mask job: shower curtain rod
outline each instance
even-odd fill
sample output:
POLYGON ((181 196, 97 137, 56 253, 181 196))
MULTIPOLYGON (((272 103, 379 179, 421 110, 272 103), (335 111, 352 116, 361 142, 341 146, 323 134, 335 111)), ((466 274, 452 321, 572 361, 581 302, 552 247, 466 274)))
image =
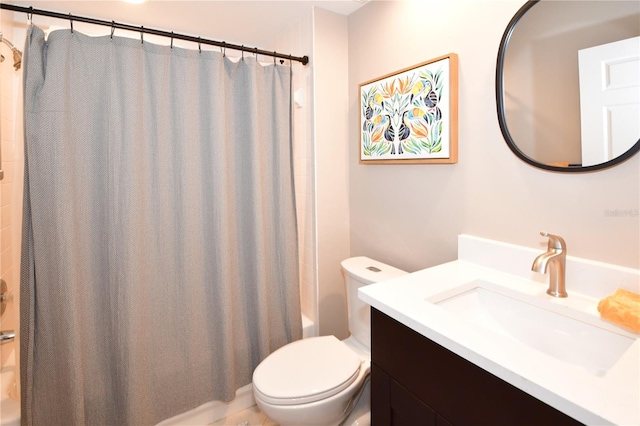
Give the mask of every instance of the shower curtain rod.
POLYGON ((0 9, 4 9, 16 12, 20 12, 32 15, 38 15, 56 18, 70 21, 72 31, 73 29, 73 21, 83 22, 98 25, 111 27, 113 32, 114 29, 121 29, 171 38, 188 41, 201 44, 217 46, 223 49, 229 49, 247 52, 271 57, 294 61, 307 65, 310 57, 306 56, 299 57, 280 53, 274 51, 272 52, 260 49, 247 47, 243 45, 238 45, 186 35, 149 28, 142 26, 138 27, 133 25, 120 23, 113 21, 107 21, 45 10, 0 3, 0 9))

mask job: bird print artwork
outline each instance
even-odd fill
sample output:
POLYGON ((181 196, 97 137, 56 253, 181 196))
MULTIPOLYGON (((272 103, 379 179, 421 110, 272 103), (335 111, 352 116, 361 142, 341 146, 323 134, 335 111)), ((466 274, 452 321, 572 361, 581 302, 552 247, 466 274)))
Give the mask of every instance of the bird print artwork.
POLYGON ((391 144, 391 154, 395 154, 395 147, 393 144, 395 140, 395 129, 391 121, 391 118, 388 114, 385 116, 386 120, 385 119, 386 126, 383 133, 384 139, 391 144))
POLYGON ((367 106, 365 110, 365 120, 363 126, 363 131, 372 129, 373 124, 371 120, 374 116, 375 113, 379 113, 382 108, 382 104, 384 101, 383 97, 379 94, 374 94, 369 98, 367 106))
POLYGON ((402 145, 404 141, 408 139, 411 133, 410 127, 406 125, 405 121, 408 111, 404 111, 402 117, 398 131, 398 154, 403 154, 403 150, 402 145))
POLYGON ((392 159, 437 158, 443 150, 443 138, 447 135, 447 125, 449 106, 448 90, 447 58, 444 63, 440 61, 426 63, 398 74, 360 85, 361 147, 361 159, 392 159))
POLYGON ((438 100, 438 96, 432 89, 423 99, 423 100, 425 104, 428 108, 434 108, 437 104, 438 100))

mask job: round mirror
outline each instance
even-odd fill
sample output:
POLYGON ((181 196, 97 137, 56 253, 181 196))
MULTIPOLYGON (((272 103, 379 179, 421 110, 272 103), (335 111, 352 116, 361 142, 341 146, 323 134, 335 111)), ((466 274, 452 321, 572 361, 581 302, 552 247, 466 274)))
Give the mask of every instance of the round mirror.
POLYGON ((565 172, 588 171, 606 168, 626 160, 640 150, 640 1, 541 1, 527 1, 511 20, 503 36, 498 53, 496 77, 496 94, 499 123, 507 144, 518 157, 530 164, 544 169, 565 172))

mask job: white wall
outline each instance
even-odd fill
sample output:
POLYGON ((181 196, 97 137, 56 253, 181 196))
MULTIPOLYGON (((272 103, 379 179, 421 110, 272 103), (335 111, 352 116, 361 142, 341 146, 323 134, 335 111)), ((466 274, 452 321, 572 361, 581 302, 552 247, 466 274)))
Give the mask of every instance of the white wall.
POLYGON ((537 233, 543 230, 564 236, 570 255, 636 268, 640 267, 640 155, 614 168, 593 173, 561 174, 536 169, 521 161, 510 152, 501 135, 497 119, 494 79, 497 51, 504 28, 524 1, 453 1, 432 0, 417 2, 373 1, 349 16, 349 91, 350 209, 351 255, 366 255, 410 271, 456 259, 457 234, 464 233, 544 249, 546 240, 537 233), (358 165, 358 84, 450 52, 459 54, 459 163, 454 165, 358 165))
POLYGON ((314 8, 314 45, 313 56, 314 66, 316 191, 318 286, 319 331, 322 336, 332 334, 342 339, 348 337, 346 302, 345 291, 340 262, 349 257, 349 205, 348 184, 349 151, 346 143, 348 136, 348 109, 349 101, 348 66, 349 51, 347 44, 348 30, 347 17, 318 8, 314 8))

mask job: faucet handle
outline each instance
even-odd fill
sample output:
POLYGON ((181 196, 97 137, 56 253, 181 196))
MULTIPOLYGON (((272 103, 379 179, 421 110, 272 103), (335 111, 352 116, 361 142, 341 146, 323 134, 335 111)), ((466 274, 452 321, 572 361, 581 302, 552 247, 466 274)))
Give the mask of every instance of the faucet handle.
POLYGON ((548 248, 551 249, 566 251, 566 243, 562 237, 558 235, 547 233, 549 232, 542 231, 541 230, 540 235, 549 238, 548 243, 548 248))

